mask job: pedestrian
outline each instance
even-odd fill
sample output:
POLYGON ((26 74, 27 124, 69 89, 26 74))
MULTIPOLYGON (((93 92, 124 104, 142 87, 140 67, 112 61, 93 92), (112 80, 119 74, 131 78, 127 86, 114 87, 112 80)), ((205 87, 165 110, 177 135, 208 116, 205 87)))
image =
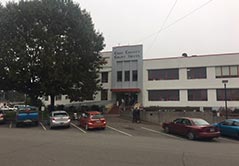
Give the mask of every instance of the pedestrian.
POLYGON ((137 108, 133 107, 132 112, 132 122, 135 123, 137 122, 137 118, 136 109, 137 108))
POLYGON ((140 107, 138 106, 136 110, 136 122, 138 123, 142 122, 140 120, 140 107))

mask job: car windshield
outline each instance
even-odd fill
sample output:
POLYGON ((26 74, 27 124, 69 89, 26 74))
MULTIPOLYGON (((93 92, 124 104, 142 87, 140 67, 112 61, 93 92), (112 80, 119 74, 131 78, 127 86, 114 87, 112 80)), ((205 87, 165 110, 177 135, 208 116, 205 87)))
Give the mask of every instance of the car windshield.
POLYGON ((202 119, 192 119, 192 120, 196 126, 206 126, 210 124, 206 121, 202 119))
POLYGON ((61 113, 54 113, 54 117, 59 117, 68 116, 68 114, 63 112, 59 112, 61 113))
POLYGON ((94 116, 93 114, 91 118, 94 119, 98 119, 103 118, 105 117, 101 114, 95 114, 94 116))

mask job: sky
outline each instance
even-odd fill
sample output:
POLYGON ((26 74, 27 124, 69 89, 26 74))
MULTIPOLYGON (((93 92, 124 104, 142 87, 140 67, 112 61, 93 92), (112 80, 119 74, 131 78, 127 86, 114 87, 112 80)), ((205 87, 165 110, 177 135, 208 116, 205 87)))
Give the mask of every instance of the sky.
MULTIPOLYGON (((106 45, 103 51, 111 51, 113 47, 118 46, 143 44, 143 53, 144 59, 172 57, 182 56, 182 53, 186 53, 189 55, 198 55, 219 54, 239 52, 239 0, 73 0, 74 2, 79 4, 81 8, 87 10, 91 16, 96 30, 102 33, 105 39, 105 43, 106 45)), ((0 2, 5 2, 8 0, 0 0, 0 2)))

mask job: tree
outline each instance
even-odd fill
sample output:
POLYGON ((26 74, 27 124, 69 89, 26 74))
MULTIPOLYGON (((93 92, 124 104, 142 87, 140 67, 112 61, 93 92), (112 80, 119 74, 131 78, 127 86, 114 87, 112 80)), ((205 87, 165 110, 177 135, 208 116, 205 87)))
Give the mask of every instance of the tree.
POLYGON ((47 0, 39 0, 25 1, 21 0, 19 3, 10 2, 5 6, 0 6, 0 85, 2 89, 13 89, 29 95, 32 99, 36 99, 40 96, 50 96, 52 109, 54 105, 54 97, 61 94, 69 96, 72 101, 80 101, 88 99, 94 95, 96 91, 100 89, 98 74, 99 70, 104 62, 103 58, 99 54, 104 46, 102 33, 96 32, 89 13, 81 9, 79 5, 69 1, 47 0))

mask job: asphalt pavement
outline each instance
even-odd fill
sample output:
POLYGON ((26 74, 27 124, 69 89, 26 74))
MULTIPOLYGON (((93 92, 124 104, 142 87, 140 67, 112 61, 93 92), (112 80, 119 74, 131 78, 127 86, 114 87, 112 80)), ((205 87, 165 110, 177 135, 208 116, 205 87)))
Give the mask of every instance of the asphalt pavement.
POLYGON ((173 135, 169 135, 163 132, 161 126, 144 122, 138 124, 118 117, 107 117, 108 124, 106 130, 94 130, 86 131, 78 126, 78 121, 72 121, 71 128, 59 128, 50 130, 48 126, 43 123, 36 127, 28 126, 17 128, 11 123, 0 125, 0 160, 1 166, 14 166, 18 165, 27 166, 73 166, 77 165, 82 166, 159 166, 213 166, 238 165, 239 161, 238 155, 239 153, 239 141, 227 138, 219 138, 212 141, 190 141, 185 138, 173 135))

